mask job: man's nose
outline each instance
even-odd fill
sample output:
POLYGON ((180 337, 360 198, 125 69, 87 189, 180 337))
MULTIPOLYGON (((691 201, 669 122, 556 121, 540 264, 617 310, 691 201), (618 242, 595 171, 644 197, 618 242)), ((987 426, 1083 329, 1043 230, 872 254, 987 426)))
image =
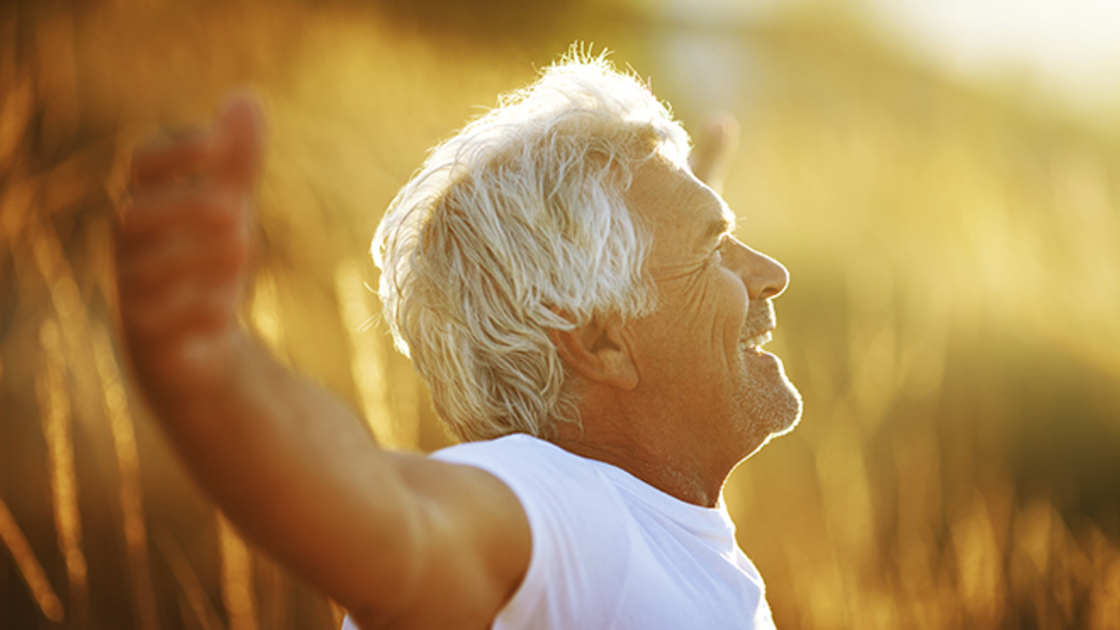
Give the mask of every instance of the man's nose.
POLYGON ((732 239, 733 243, 734 253, 727 262, 729 267, 738 273, 747 289, 750 299, 755 300, 775 298, 785 290, 789 282, 789 272, 781 263, 762 253, 752 249, 736 239, 732 239))

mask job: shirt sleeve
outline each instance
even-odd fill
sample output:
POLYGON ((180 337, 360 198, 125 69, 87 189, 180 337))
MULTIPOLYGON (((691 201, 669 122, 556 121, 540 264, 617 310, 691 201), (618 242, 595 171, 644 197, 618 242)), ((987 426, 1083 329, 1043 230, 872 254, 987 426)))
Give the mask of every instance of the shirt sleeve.
POLYGON ((529 568, 517 592, 495 620, 494 630, 535 629, 610 628, 627 578, 630 550, 626 527, 629 515, 615 489, 590 462, 547 443, 525 436, 513 436, 492 442, 464 444, 435 453, 437 459, 481 468, 505 483, 517 497, 525 511, 532 535, 532 550, 529 568))

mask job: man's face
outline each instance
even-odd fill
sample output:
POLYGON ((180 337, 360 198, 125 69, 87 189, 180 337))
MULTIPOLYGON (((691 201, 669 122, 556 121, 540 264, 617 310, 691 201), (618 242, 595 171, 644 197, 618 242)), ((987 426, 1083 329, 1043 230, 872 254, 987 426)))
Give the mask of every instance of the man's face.
POLYGON ((776 325, 771 299, 779 295, 787 285, 788 273, 778 262, 749 248, 730 235, 735 219, 721 198, 687 170, 656 157, 638 169, 626 198, 629 207, 653 233, 652 245, 647 264, 658 290, 658 308, 653 314, 630 323, 640 382, 634 394, 647 397, 649 413, 661 419, 660 430, 679 432, 680 439, 698 441, 704 448, 725 449, 725 455, 737 461, 759 448, 770 436, 791 430, 801 416, 800 396, 786 377, 779 358, 760 349, 776 325))

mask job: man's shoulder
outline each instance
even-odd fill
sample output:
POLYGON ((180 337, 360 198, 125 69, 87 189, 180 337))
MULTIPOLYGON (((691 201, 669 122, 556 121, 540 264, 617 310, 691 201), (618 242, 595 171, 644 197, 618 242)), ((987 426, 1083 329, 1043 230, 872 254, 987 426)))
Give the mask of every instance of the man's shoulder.
POLYGON ((453 460, 461 457, 479 454, 525 454, 532 453, 544 456, 561 456, 570 454, 548 441, 525 433, 512 433, 493 439, 472 441, 459 443, 439 450, 432 453, 432 457, 443 460, 453 460))
POLYGON ((466 443, 437 452, 432 456, 442 461, 478 467, 492 474, 506 484, 521 502, 532 532, 532 558, 522 585, 498 618, 495 628, 576 628, 588 626, 588 619, 614 619, 622 593, 629 581, 632 537, 637 530, 630 522, 630 513, 616 488, 603 473, 599 463, 576 455, 546 441, 527 435, 516 434, 489 441, 466 443))
POLYGON ((545 440, 524 434, 512 434, 492 440, 465 443, 435 452, 431 457, 446 462, 479 468, 493 475, 509 487, 522 504, 535 531, 547 527, 600 529, 606 521, 618 526, 631 517, 625 499, 603 470, 604 464, 572 453, 545 440))
POLYGON ((486 470, 517 490, 517 486, 528 485, 542 491, 549 487, 564 488, 574 484, 588 491, 607 486, 594 462, 571 453, 545 440, 525 434, 516 433, 489 440, 463 443, 440 450, 432 454, 433 458, 450 463, 472 466, 486 470))

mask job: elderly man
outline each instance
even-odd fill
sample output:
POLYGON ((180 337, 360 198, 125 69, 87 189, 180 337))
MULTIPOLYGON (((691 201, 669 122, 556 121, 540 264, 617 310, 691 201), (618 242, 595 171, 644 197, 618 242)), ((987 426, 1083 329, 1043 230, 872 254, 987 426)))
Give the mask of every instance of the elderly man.
POLYGON ((249 266, 251 197, 261 155, 260 117, 251 99, 231 99, 213 129, 135 153, 132 171, 133 198, 123 214, 118 250, 121 313, 126 341, 140 386, 198 481, 244 533, 351 611, 348 624, 366 628, 633 628, 772 628, 761 577, 737 546, 720 491, 732 468, 800 418, 800 400, 777 358, 761 350, 775 325, 772 301, 788 283, 785 268, 730 236, 735 220, 723 200, 689 171, 689 138, 644 85, 600 60, 572 56, 439 147, 395 199, 377 232, 373 255, 383 270, 380 292, 392 331, 430 386, 438 414, 464 443, 428 457, 379 450, 343 403, 282 367, 238 325, 237 313, 249 266))

